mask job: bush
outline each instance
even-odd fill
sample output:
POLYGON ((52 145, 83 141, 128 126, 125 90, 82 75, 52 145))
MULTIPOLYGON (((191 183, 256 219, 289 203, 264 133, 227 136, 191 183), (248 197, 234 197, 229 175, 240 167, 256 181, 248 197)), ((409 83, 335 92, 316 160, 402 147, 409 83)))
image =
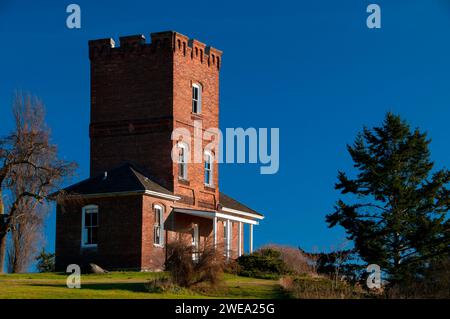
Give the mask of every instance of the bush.
POLYGON ((207 283, 215 287, 221 280, 224 267, 224 259, 220 249, 216 249, 211 245, 206 244, 201 247, 199 251, 194 251, 194 248, 188 240, 181 239, 167 245, 168 257, 165 265, 166 269, 171 275, 173 282, 179 286, 188 288, 201 283, 207 283), (193 255, 195 252, 198 256, 196 261, 193 260, 193 255))
POLYGON ((41 273, 50 272, 54 272, 55 270, 55 254, 53 253, 46 253, 45 249, 42 249, 41 253, 36 257, 37 263, 37 270, 41 273))
POLYGON ((169 292, 177 294, 178 293, 183 293, 185 290, 182 288, 173 283, 173 282, 170 278, 166 277, 159 277, 150 280, 145 285, 146 290, 151 293, 162 293, 169 292))
POLYGON ((298 277, 286 276, 280 279, 280 285, 292 298, 307 299, 357 299, 369 297, 362 288, 356 285, 353 285, 343 281, 337 284, 328 278, 318 277, 314 278, 306 277, 298 277))
POLYGON ((229 260, 225 262, 223 271, 226 273, 234 275, 238 275, 240 271, 240 266, 237 261, 238 260, 233 259, 229 259, 229 260))
POLYGON ((239 269, 238 274, 243 276, 267 279, 278 279, 281 275, 289 273, 289 269, 282 259, 280 251, 270 248, 263 248, 249 255, 243 255, 238 258, 237 261, 239 265, 239 269))
POLYGON ((315 270, 316 260, 310 256, 304 253, 298 248, 286 246, 272 244, 265 247, 279 252, 281 260, 283 261, 290 273, 301 275, 315 275, 317 274, 315 270))
POLYGON ((420 299, 421 298, 427 298, 450 299, 450 258, 446 259, 438 260, 430 262, 429 267, 427 268, 420 274, 402 281, 386 287, 385 293, 385 297, 393 299, 408 298, 420 299))

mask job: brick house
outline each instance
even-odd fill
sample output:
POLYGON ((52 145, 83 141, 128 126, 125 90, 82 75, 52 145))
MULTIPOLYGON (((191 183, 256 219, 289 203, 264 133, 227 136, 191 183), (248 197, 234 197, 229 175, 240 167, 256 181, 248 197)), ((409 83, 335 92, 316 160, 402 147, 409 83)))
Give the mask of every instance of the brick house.
MULTIPOLYGON (((221 249, 228 258, 235 258, 244 252, 244 224, 247 229, 250 253, 253 248, 253 228, 263 216, 219 191, 218 165, 214 158, 214 150, 205 151, 203 160, 196 164, 186 160, 193 150, 184 140, 172 140, 172 131, 182 128, 193 134, 193 121, 200 121, 205 128, 219 127, 219 75, 222 52, 176 32, 151 33, 151 43, 147 43, 142 35, 120 37, 120 46, 116 47, 112 39, 89 40, 89 56, 91 64, 91 120, 89 132, 90 138, 90 177, 65 189, 66 195, 57 202, 56 237, 56 270, 64 270, 68 264, 83 264, 94 262, 107 269, 124 269, 153 270, 162 269, 166 256, 165 244, 178 238, 181 233, 191 238, 193 246, 209 241, 221 249), (178 161, 171 160, 172 149, 177 150, 178 161)), ((201 139, 200 144, 205 148, 210 141, 201 139)))

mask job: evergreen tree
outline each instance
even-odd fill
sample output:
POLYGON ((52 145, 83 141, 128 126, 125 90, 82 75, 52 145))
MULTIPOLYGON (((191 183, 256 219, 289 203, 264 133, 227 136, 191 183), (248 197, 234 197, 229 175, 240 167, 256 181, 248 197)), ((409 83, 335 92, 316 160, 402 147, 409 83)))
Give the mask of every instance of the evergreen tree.
POLYGON ((358 135, 353 145, 347 147, 358 173, 355 178, 349 178, 342 170, 338 174, 338 181, 334 187, 343 194, 348 194, 353 204, 339 199, 332 214, 327 215, 327 222, 331 228, 337 225, 344 227, 349 239, 353 240, 356 250, 365 262, 378 264, 388 275, 391 282, 402 281, 413 278, 423 271, 431 261, 448 256, 450 240, 450 223, 447 217, 450 203, 450 192, 447 186, 450 180, 450 173, 447 169, 433 170, 433 163, 430 159, 429 140, 426 133, 422 133, 417 129, 411 130, 408 124, 398 116, 388 113, 381 127, 365 128, 358 135))

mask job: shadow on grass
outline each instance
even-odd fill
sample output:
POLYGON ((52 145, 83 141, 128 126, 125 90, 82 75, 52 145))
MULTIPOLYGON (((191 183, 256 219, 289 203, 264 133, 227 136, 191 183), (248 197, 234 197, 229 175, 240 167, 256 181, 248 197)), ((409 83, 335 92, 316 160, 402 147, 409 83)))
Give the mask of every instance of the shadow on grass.
MULTIPOLYGON (((145 287, 143 283, 87 283, 85 284, 81 283, 81 289, 101 290, 105 291, 112 290, 123 290, 131 292, 148 292, 145 287)), ((64 284, 29 284, 30 286, 39 287, 50 287, 64 288, 68 287, 64 284)))

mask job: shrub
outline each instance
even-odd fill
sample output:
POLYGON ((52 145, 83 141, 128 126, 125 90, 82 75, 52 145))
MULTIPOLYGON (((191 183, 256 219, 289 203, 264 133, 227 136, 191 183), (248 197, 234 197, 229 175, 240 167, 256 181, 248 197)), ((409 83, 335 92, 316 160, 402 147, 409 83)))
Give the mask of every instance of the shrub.
POLYGON ((385 297, 394 299, 405 298, 429 298, 450 299, 450 258, 430 262, 429 267, 423 270, 420 275, 416 275, 401 282, 398 282, 392 285, 387 286, 385 292, 385 297))
POLYGON ((37 269, 40 273, 49 272, 54 272, 55 270, 55 254, 53 253, 46 253, 45 249, 42 249, 41 253, 36 257, 37 263, 37 269))
POLYGON ((239 275, 244 276, 267 279, 278 279, 281 275, 289 273, 289 269, 282 259, 280 251, 270 248, 263 248, 249 255, 243 255, 238 258, 237 261, 239 265, 239 275))
POLYGON ((151 293, 160 293, 169 292, 177 294, 178 293, 183 293, 185 290, 175 284, 174 283, 171 279, 172 278, 164 277, 159 277, 151 279, 145 285, 146 290, 151 293))
POLYGON ((223 271, 226 273, 234 275, 238 275, 240 271, 240 266, 236 259, 231 259, 225 262, 223 271))
POLYGON ((327 278, 319 277, 314 278, 306 277, 298 277, 286 276, 280 279, 280 285, 292 298, 307 299, 356 299, 369 297, 360 286, 350 284, 344 281, 340 282, 336 285, 333 281, 327 278))
POLYGON ((315 267, 316 261, 315 259, 302 252, 299 248, 292 247, 273 244, 268 245, 264 248, 269 248, 277 251, 280 253, 280 257, 286 266, 289 272, 300 275, 316 275, 315 267))
POLYGON ((188 240, 181 238, 181 239, 167 245, 168 257, 165 265, 166 269, 171 275, 173 282, 179 286, 188 288, 201 283, 207 283, 213 286, 217 285, 221 280, 224 267, 224 259, 220 249, 216 249, 211 245, 206 244, 201 247, 199 251, 195 251, 193 246, 188 240), (197 254, 197 260, 193 261, 193 253, 197 254))

